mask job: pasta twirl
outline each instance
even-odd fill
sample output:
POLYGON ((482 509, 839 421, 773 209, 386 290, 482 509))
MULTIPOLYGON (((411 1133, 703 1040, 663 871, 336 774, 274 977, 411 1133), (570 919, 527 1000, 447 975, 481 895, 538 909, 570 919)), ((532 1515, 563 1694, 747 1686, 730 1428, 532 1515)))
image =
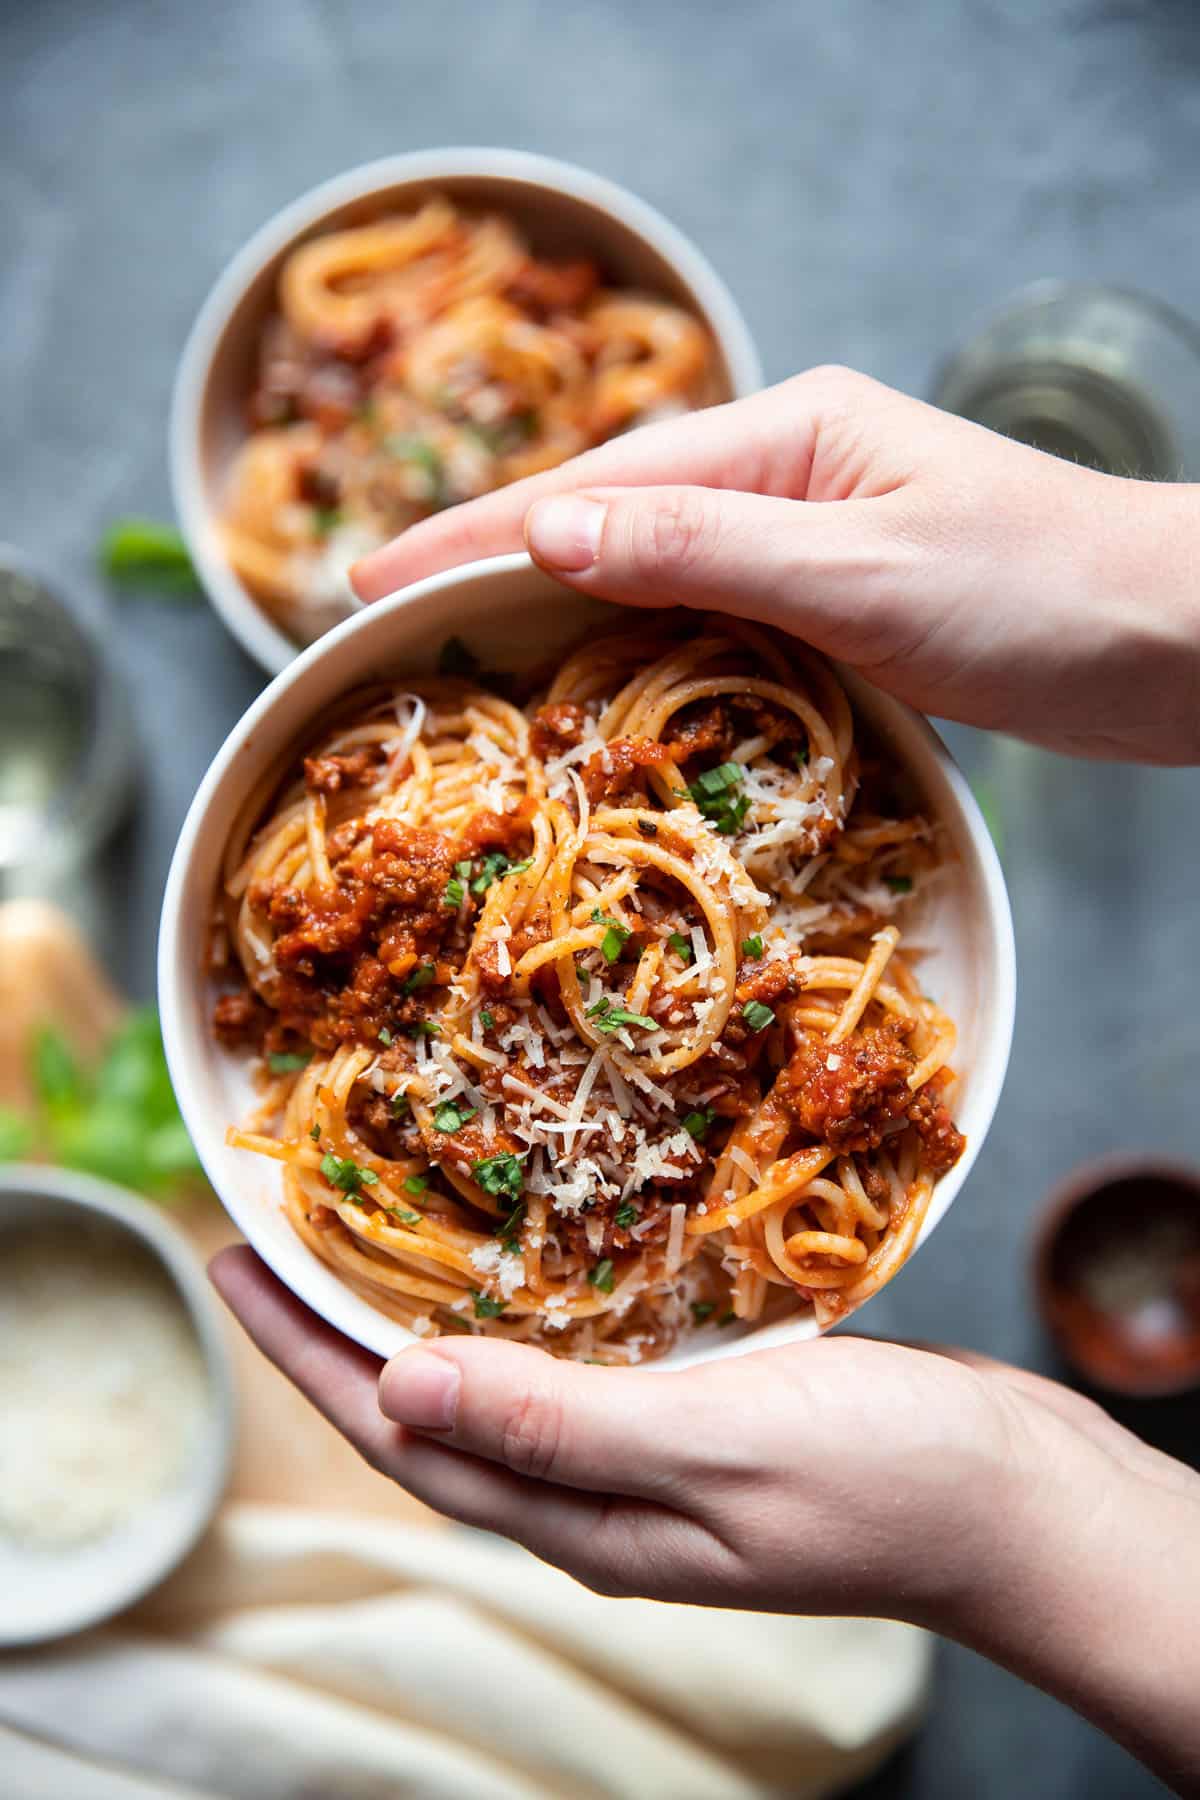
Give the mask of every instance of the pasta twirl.
POLYGON ((828 1325, 888 1281, 912 1248, 934 1185, 964 1148, 950 1114, 954 1025, 923 992, 900 930, 915 895, 938 877, 943 850, 892 761, 864 738, 831 668, 789 640, 736 620, 646 615, 568 655, 523 707, 477 679, 424 678, 354 693, 319 725, 273 792, 251 794, 229 846, 219 913, 233 987, 216 1002, 217 1035, 262 1058, 262 1102, 230 1141, 281 1162, 288 1217, 306 1244, 360 1294, 419 1333, 484 1330, 611 1362, 653 1357, 693 1328, 769 1318, 805 1305, 828 1325))

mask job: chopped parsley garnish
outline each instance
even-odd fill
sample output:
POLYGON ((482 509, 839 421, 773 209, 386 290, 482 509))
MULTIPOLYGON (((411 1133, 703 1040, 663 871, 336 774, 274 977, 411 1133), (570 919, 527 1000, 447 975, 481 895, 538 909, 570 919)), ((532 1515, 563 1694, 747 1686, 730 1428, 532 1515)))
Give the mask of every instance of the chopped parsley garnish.
POLYGON ((312 1127, 309 1133, 311 1140, 315 1143, 319 1143, 321 1135, 321 1124, 315 1123, 312 1127))
POLYGON ((444 642, 439 653, 437 668, 439 674, 446 676, 468 676, 476 672, 479 667, 478 660, 458 636, 452 636, 444 642))
POLYGON ((407 1176, 403 1184, 406 1191, 414 1196, 418 1196, 425 1192, 429 1185, 429 1178, 426 1174, 414 1173, 407 1176))
POLYGON ((672 932, 667 940, 668 946, 686 965, 691 963, 694 953, 691 941, 678 932, 672 932))
POLYGON ((390 1047, 393 1042, 393 1037, 391 1031, 386 1027, 382 1027, 378 1033, 378 1041, 386 1047, 390 1047))
POLYGON ((754 960, 761 959, 764 953, 764 945, 762 935, 755 934, 742 941, 742 952, 748 958, 754 960))
POLYGON ((390 1105, 393 1119, 399 1121, 410 1114, 410 1104, 407 1094, 396 1092, 391 1097, 390 1105))
POLYGON ((484 1009, 479 1014, 480 1023, 483 1030, 487 1031, 492 1029, 495 1023, 494 1016, 490 1010, 484 1009))
POLYGON ((525 1213, 525 1203, 519 1200, 509 1216, 498 1225, 497 1230, 503 1252, 507 1254, 521 1254, 521 1246, 517 1234, 525 1213))
POLYGON ((473 863, 470 858, 458 860, 454 866, 454 875, 448 883, 443 898, 443 903, 454 908, 460 906, 465 895, 466 886, 472 875, 473 863))
POLYGON ((598 1290, 605 1293, 612 1293, 614 1284, 614 1266, 611 1258, 605 1258, 593 1267, 589 1272, 587 1277, 589 1284, 598 1290))
POLYGON ((277 1074, 296 1072, 306 1067, 311 1059, 311 1052, 271 1052, 268 1057, 268 1065, 271 1072, 277 1074))
POLYGON ((898 894, 905 894, 911 892, 913 887, 912 877, 901 875, 891 875, 885 877, 885 883, 892 892, 898 894))
POLYGON ((497 1300, 472 1288, 475 1317, 479 1319, 487 1319, 499 1317, 506 1309, 508 1303, 503 1300, 497 1300))
POLYGON ((736 1315, 732 1307, 728 1307, 717 1321, 718 1328, 724 1328, 735 1321, 736 1315))
POLYGON ((410 1225, 422 1223, 421 1214, 397 1207, 391 1207, 386 1209, 390 1215, 410 1225))
POLYGON ((802 768, 808 764, 810 757, 810 747, 806 744, 795 752, 795 760, 798 769, 802 768))
POLYGON ((706 1322, 711 1316, 715 1310, 715 1303, 709 1302, 692 1302, 690 1308, 694 1323, 698 1326, 706 1322))
MULTIPOLYGON (((383 447, 391 456, 420 468, 427 478, 431 503, 439 509, 447 504, 444 463, 438 449, 424 437, 402 434, 390 434, 383 441, 383 447)), ((460 672, 441 670, 439 672, 460 672)))
POLYGON ((586 1010, 586 1016, 594 1020, 597 1029, 606 1034, 611 1034, 625 1026, 635 1026, 649 1030, 659 1030, 657 1021, 650 1017, 632 1012, 623 1007, 614 1005, 610 998, 606 996, 586 1010))
POLYGON ((732 835, 740 828, 750 804, 749 797, 741 791, 744 775, 743 767, 735 762, 727 762, 702 773, 687 791, 703 815, 712 822, 718 832, 723 835, 732 835))
POLYGON ((624 1202, 616 1211, 614 1218, 614 1224, 620 1229, 628 1229, 636 1223, 639 1217, 638 1207, 629 1202, 624 1202))
POLYGON ((522 872, 531 866, 533 859, 529 857, 515 863, 511 862, 503 852, 491 852, 482 859, 480 872, 471 883, 471 892, 478 895, 485 893, 494 882, 509 875, 522 872))
POLYGON ((434 1129, 444 1134, 448 1135, 458 1132, 479 1110, 473 1107, 464 1109, 451 1100, 438 1105, 433 1114, 434 1129))
POLYGON ((684 1117, 682 1124, 683 1129, 694 1139, 698 1141, 702 1140, 707 1132, 715 1116, 713 1109, 708 1107, 694 1110, 684 1117))
POLYGON ((751 1000, 743 1009, 743 1017, 752 1032, 762 1031, 774 1022, 775 1014, 771 1008, 757 1000, 751 1000))
POLYGON ((377 1184, 378 1176, 374 1171, 359 1166, 351 1159, 338 1157, 332 1153, 326 1153, 320 1164, 321 1173, 329 1184, 350 1196, 359 1194, 362 1187, 377 1184))
POLYGON ((435 965, 428 963, 420 965, 412 972, 403 985, 402 992, 406 994, 410 994, 432 984, 435 978, 436 970, 435 965))
POLYGON ((523 1183, 523 1164, 527 1153, 508 1153, 495 1155, 472 1163, 472 1175, 480 1187, 486 1192, 495 1196, 506 1196, 514 1202, 520 1200, 523 1183))
POLYGON ((415 1036, 421 1036, 436 1037, 440 1035, 440 1026, 434 1021, 427 1019, 420 1019, 404 1027, 408 1035, 415 1036))
POLYGON ((600 947, 606 962, 611 965, 619 959, 623 947, 631 934, 631 930, 615 919, 602 913, 599 908, 594 908, 591 917, 594 922, 604 924, 607 928, 600 947))
POLYGON ((323 538, 331 535, 343 523, 343 514, 341 509, 337 507, 319 507, 313 510, 313 525, 317 535, 323 538))

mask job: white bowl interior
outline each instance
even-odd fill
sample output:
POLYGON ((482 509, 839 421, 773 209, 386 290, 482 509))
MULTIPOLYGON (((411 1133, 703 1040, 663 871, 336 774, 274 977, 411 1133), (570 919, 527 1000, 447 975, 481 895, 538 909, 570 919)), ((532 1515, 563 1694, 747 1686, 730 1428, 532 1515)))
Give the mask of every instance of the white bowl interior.
POLYGON ((288 665, 297 646, 231 570, 215 528, 233 455, 246 437, 245 411, 262 323, 273 307, 280 265, 299 241, 315 233, 362 222, 389 208, 411 211, 436 192, 470 208, 498 210, 514 219, 540 254, 593 254, 619 285, 656 291, 692 311, 706 323, 719 352, 709 399, 717 402, 756 390, 763 377, 750 335, 726 287, 696 247, 650 207, 611 182, 568 164, 520 152, 453 148, 394 157, 353 170, 309 192, 268 222, 236 257, 206 300, 184 352, 174 395, 170 433, 172 474, 177 512, 192 555, 216 606, 248 652, 272 673, 288 665))
MULTIPOLYGON (((280 1174, 267 1159, 226 1146, 225 1131, 249 1110, 252 1096, 244 1062, 222 1050, 209 1030, 213 996, 202 969, 203 945, 227 835, 246 792, 271 763, 297 746, 316 715, 346 691, 384 673, 429 671, 446 636, 457 634, 485 661, 504 668, 527 667, 573 642, 588 625, 618 610, 582 597, 544 577, 522 554, 434 577, 361 612, 311 648, 271 685, 230 736, 206 777, 186 821, 168 881, 160 942, 160 1004, 168 1059, 188 1128, 213 1185, 248 1240, 282 1280, 329 1322, 383 1357, 412 1341, 410 1333, 346 1288, 297 1238, 282 1212, 280 1174)), ((924 985, 958 1023, 956 1120, 969 1141, 963 1157, 937 1187, 918 1242, 925 1242, 960 1190, 991 1122, 1006 1069, 1014 1009, 1013 936, 1006 892, 993 844, 965 779, 927 722, 847 670, 841 672, 857 711, 911 772, 927 810, 945 826, 955 856, 908 933, 930 950, 921 963, 924 985)), ((812 1336, 817 1328, 809 1313, 763 1329, 701 1333, 656 1365, 677 1366, 812 1336)))
POLYGON ((189 1246, 146 1202, 107 1183, 70 1172, 35 1165, 0 1168, 0 1257, 6 1234, 24 1231, 33 1223, 77 1223, 82 1213, 127 1233, 155 1256, 170 1278, 191 1321, 207 1368, 209 1404, 199 1423, 187 1465, 181 1477, 109 1533, 78 1545, 41 1549, 0 1539, 0 1648, 44 1642, 93 1625, 131 1604, 170 1572, 195 1543, 215 1511, 226 1482, 232 1450, 235 1417, 231 1368, 214 1300, 189 1246))

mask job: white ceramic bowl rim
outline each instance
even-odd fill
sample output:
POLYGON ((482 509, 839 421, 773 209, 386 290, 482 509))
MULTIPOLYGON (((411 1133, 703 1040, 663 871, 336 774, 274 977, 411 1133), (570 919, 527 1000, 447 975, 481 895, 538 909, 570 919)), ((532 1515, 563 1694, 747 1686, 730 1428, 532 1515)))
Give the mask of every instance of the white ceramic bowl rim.
POLYGON ((168 432, 170 473, 176 512, 209 597, 242 647, 272 675, 286 667, 298 653, 296 644, 243 587, 213 544, 201 460, 198 426, 210 367, 233 311, 263 266, 328 214, 380 190, 401 184, 476 177, 521 182, 550 189, 605 213, 650 244, 675 269, 699 301, 721 347, 735 395, 744 396, 762 387, 763 373, 755 343, 728 286, 696 244, 653 206, 611 179, 574 164, 537 153, 498 147, 451 146, 401 153, 356 166, 308 190, 268 219, 234 256, 208 293, 184 346, 172 397, 168 432))
MULTIPOLYGON (((180 935, 197 841, 236 761, 284 697, 314 669, 360 633, 376 634, 386 622, 441 592, 524 573, 537 582, 548 581, 523 553, 468 564, 436 575, 357 612, 300 654, 255 701, 218 752, 189 809, 167 879, 159 943, 159 1002, 166 1053, 181 1110, 213 1185, 240 1229, 286 1284, 322 1318, 380 1355, 391 1354, 410 1338, 401 1326, 361 1301, 295 1237, 285 1252, 286 1269, 264 1246, 264 1204, 240 1185, 225 1181, 216 1165, 216 1146, 230 1120, 222 1121, 219 1138, 196 1096, 185 997, 201 978, 198 946, 180 935)), ((911 752, 925 761, 925 776, 943 781, 974 856, 991 959, 987 1017, 970 1070, 973 1122, 964 1156, 936 1185, 915 1249, 923 1245, 958 1195, 978 1156, 1001 1094, 1011 1046, 1015 1009, 1015 949, 1011 914, 1003 875, 991 834, 965 777, 928 721, 900 702, 873 689, 877 709, 907 738, 911 752)), ((802 1316, 712 1343, 694 1341, 656 1365, 679 1367, 816 1335, 812 1319, 802 1316)), ((844 667, 838 671, 854 690, 870 686, 844 667)), ((445 631, 454 630, 452 613, 446 612, 445 631)))
MULTIPOLYGON (((191 1550, 214 1516, 229 1478, 235 1440, 237 1409, 232 1363, 216 1301, 186 1239, 147 1200, 112 1183, 84 1173, 44 1164, 0 1165, 0 1244, 4 1235, 4 1201, 29 1197, 61 1202, 113 1223, 147 1248, 165 1272, 186 1311, 199 1343, 211 1395, 210 1420, 194 1462, 184 1474, 178 1501, 171 1509, 170 1525, 155 1534, 153 1556, 140 1545, 109 1557, 103 1539, 94 1547, 97 1557, 107 1557, 112 1571, 112 1589, 98 1599, 94 1580, 88 1584, 93 1598, 69 1614, 60 1599, 45 1630, 25 1629, 10 1635, 5 1629, 0 1608, 0 1647, 42 1642, 89 1628, 132 1605, 165 1578, 191 1550)), ((51 1572, 46 1573, 48 1608, 60 1592, 51 1572)))

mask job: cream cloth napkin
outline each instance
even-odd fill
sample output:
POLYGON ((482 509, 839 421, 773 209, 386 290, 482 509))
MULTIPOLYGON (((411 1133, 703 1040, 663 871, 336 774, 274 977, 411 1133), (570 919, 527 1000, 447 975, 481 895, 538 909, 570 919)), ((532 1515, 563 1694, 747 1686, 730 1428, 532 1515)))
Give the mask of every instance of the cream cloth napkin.
POLYGON ((0 1658, 0 1791, 16 1800, 394 1800, 755 1800, 827 1796, 871 1771, 915 1725, 927 1683, 931 1646, 922 1634, 896 1624, 761 1616, 600 1597, 531 1557, 485 1535, 289 1509, 232 1505, 182 1570, 120 1624, 36 1653, 0 1658))

